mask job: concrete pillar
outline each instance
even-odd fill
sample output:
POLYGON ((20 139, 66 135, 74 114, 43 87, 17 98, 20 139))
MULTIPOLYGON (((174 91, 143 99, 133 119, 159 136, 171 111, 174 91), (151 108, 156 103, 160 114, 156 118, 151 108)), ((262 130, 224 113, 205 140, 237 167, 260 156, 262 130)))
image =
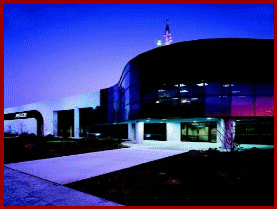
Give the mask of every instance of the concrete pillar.
POLYGON ((74 109, 74 136, 75 138, 79 138, 80 124, 80 119, 79 108, 77 107, 75 108, 74 109))
POLYGON ((58 136, 58 111, 53 111, 53 134, 54 136, 58 136))
POLYGON ((133 141, 135 141, 135 124, 133 123, 128 123, 128 140, 133 141))
POLYGON ((180 142, 181 140, 181 123, 179 122, 170 122, 166 123, 166 134, 167 136, 166 141, 176 142, 180 142))
POLYGON ((136 144, 142 144, 144 139, 144 124, 143 122, 139 122, 135 124, 135 140, 136 144))

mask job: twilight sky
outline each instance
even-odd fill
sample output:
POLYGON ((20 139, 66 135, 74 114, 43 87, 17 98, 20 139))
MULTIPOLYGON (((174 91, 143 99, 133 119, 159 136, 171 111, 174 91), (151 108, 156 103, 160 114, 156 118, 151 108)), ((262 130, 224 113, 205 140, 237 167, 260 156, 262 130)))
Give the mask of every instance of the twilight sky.
POLYGON ((4 7, 4 107, 12 107, 42 101, 91 92, 110 87, 118 82, 124 67, 128 61, 139 54, 157 47, 154 41, 160 39, 164 42, 165 21, 168 16, 173 43, 192 40, 210 38, 255 38, 274 39, 274 5, 207 5, 163 4, 157 5, 153 4, 147 5, 96 5, 92 4, 86 5, 6 5, 4 7))

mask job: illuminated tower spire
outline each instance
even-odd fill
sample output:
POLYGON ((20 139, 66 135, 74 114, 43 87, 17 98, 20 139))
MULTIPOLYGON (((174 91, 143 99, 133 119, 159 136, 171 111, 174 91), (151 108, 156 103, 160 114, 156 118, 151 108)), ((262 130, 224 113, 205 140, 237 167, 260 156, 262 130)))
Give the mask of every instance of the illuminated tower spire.
POLYGON ((170 45, 172 42, 172 38, 170 33, 168 20, 169 20, 167 17, 166 21, 166 25, 164 37, 165 37, 165 45, 170 45))

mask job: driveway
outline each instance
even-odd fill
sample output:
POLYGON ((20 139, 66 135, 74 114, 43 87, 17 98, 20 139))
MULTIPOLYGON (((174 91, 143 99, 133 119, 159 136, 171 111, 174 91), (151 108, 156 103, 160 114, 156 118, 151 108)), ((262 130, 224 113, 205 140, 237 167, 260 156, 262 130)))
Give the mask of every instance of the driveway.
POLYGON ((145 163, 163 158, 182 153, 187 151, 173 150, 150 149, 138 148, 122 148, 124 149, 119 149, 75 155, 67 156, 45 159, 30 161, 21 162, 17 163, 6 164, 3 166, 17 170, 55 183, 62 184, 67 184, 84 179, 93 177, 119 170, 145 163))

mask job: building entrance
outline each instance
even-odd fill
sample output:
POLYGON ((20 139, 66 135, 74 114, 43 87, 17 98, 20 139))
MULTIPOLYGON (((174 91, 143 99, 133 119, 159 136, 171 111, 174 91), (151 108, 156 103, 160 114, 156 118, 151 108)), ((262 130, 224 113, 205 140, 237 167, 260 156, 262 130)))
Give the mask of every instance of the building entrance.
POLYGON ((151 140, 166 141, 166 123, 144 123, 144 140, 151 140))
POLYGON ((74 137, 74 110, 65 110, 61 111, 58 111, 58 136, 67 137, 74 137))
POLYGON ((216 122, 195 122, 191 123, 181 123, 181 141, 200 142, 212 142, 216 143, 217 141, 217 136, 216 138, 217 131, 216 126, 216 122))

